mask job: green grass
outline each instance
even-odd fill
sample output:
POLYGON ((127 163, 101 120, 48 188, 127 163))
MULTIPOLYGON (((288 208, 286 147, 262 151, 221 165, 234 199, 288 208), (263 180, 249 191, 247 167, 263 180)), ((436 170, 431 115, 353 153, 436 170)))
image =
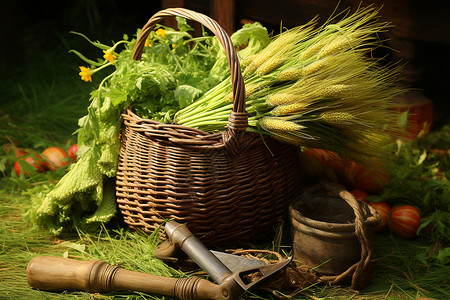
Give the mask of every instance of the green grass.
POLYGON ((2 90, 0 112, 0 140, 1 144, 8 143, 7 136, 21 147, 38 149, 42 149, 52 143, 61 144, 77 137, 71 135, 77 128, 78 119, 86 114, 89 101, 89 94, 95 84, 84 83, 79 79, 76 61, 72 59, 71 55, 63 52, 59 49, 51 53, 37 54, 36 59, 11 71, 8 77, 0 81, 0 89, 2 90))
MULTIPOLYGON (((164 299, 153 295, 148 295, 136 292, 123 293, 109 293, 102 295, 94 295, 84 292, 73 292, 55 293, 39 291, 30 288, 27 283, 25 270, 29 261, 34 257, 40 255, 48 255, 63 256, 81 260, 100 259, 112 264, 117 264, 126 269, 155 275, 179 277, 187 275, 181 271, 167 265, 153 256, 153 252, 159 240, 153 235, 144 235, 131 231, 124 227, 116 226, 105 227, 99 232, 75 232, 56 237, 41 228, 36 228, 24 222, 21 216, 22 211, 29 203, 27 197, 2 193, 0 212, 0 281, 1 299, 164 299)), ((415 299, 420 296, 446 300, 450 295, 450 288, 448 280, 448 266, 424 265, 417 262, 414 257, 427 246, 427 242, 419 239, 411 240, 402 240, 385 233, 375 235, 374 244, 373 277, 370 285, 358 294, 345 286, 316 285, 303 290, 303 295, 297 295, 292 299, 307 299, 305 295, 322 299, 393 299, 415 299)), ((266 293, 257 293, 254 299, 275 299, 266 293)), ((283 233, 285 243, 289 242, 289 232, 283 233)), ((283 250, 290 253, 290 246, 285 246, 283 250)))
MULTIPOLYGON (((153 256, 153 251, 157 244, 156 236, 143 235, 116 227, 115 230, 104 228, 101 232, 91 233, 75 232, 56 237, 41 228, 37 228, 24 222, 21 216, 23 208, 27 205, 27 198, 14 195, 3 195, 1 198, 2 206, 0 210, 0 288, 2 292, 0 299, 92 299, 91 294, 84 292, 57 293, 43 292, 31 289, 27 284, 25 271, 28 263, 33 257, 40 255, 50 255, 85 260, 96 258, 101 259, 111 264, 117 264, 127 269, 164 276, 182 276, 183 273, 167 266, 153 256)), ((143 296, 135 293, 117 294, 113 296, 105 296, 105 298, 118 299, 124 298, 129 299, 152 299, 151 295, 143 296)), ((99 300, 104 296, 98 295, 99 300)))

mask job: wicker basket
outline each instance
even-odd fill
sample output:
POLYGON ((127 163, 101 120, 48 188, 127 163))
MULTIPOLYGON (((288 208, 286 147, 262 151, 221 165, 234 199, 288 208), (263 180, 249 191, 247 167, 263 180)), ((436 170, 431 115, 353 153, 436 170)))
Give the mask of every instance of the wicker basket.
POLYGON ((141 118, 129 110, 124 111, 118 172, 116 178, 116 192, 118 205, 125 222, 132 228, 153 232, 164 220, 171 219, 187 224, 192 232, 206 244, 226 244, 253 241, 264 237, 273 238, 273 228, 288 212, 288 203, 299 194, 300 170, 296 148, 268 138, 264 139, 266 146, 259 135, 246 131, 248 117, 245 111, 245 88, 236 52, 229 37, 215 21, 204 15, 186 9, 177 8, 163 10, 155 14, 142 29, 134 50, 133 59, 140 60, 144 43, 149 33, 162 18, 169 16, 179 16, 199 22, 208 28, 217 36, 227 55, 230 69, 234 98, 234 106, 230 114, 227 129, 222 132, 213 134, 183 126, 162 123, 141 118))

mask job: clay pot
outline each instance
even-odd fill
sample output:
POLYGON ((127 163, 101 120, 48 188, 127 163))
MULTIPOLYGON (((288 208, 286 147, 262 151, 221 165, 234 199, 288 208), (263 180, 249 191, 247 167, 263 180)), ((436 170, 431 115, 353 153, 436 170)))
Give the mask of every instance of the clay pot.
MULTIPOLYGON (((292 203, 289 209, 292 228, 293 254, 294 259, 299 265, 308 266, 323 275, 337 275, 341 274, 361 259, 361 248, 360 243, 355 233, 355 214, 352 208, 342 199, 339 196, 330 194, 316 194, 305 197, 301 197, 292 203)), ((365 203, 358 201, 364 213, 364 222, 367 227, 367 236, 371 241, 376 225, 379 221, 378 215, 374 209, 365 203)))

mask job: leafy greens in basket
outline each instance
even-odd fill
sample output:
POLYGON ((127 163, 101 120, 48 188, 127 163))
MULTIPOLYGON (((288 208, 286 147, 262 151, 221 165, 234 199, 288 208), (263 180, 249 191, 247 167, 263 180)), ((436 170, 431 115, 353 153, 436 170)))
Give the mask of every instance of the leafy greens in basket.
MULTIPOLYGON (((114 72, 104 78, 97 89, 91 93, 91 101, 87 115, 79 120, 78 137, 78 161, 72 165, 68 173, 53 187, 49 187, 45 191, 33 196, 33 205, 26 213, 26 217, 34 223, 44 226, 57 233, 70 226, 96 226, 102 222, 108 222, 116 213, 116 206, 114 188, 114 178, 117 167, 120 146, 119 133, 121 125, 121 114, 123 110, 130 107, 140 116, 170 124, 175 113, 189 104, 230 75, 226 57, 216 37, 203 32, 203 36, 194 38, 188 32, 192 29, 183 18, 177 18, 179 31, 158 24, 155 31, 151 33, 140 61, 131 60, 135 39, 128 41, 127 37, 112 46, 108 46, 85 38, 95 46, 103 50, 105 60, 93 61, 74 51, 79 57, 91 65, 90 68, 80 66, 80 75, 83 80, 90 81, 95 73, 107 67, 115 67, 114 72), (125 44, 125 49, 117 53, 117 47, 125 44)), ((258 23, 246 25, 231 36, 234 46, 244 48, 237 53, 243 58, 257 53, 267 46, 270 40, 267 30, 258 23)))

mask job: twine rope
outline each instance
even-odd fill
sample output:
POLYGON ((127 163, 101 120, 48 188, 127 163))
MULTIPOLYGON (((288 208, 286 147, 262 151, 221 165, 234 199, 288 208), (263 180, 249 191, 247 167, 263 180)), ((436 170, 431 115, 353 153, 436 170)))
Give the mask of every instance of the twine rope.
POLYGON ((355 216, 355 233, 361 245, 361 259, 341 274, 336 276, 322 276, 319 278, 321 281, 328 282, 331 284, 337 284, 351 277, 351 288, 357 290, 365 286, 369 279, 369 271, 372 254, 372 240, 368 237, 367 228, 365 222, 365 218, 361 207, 353 195, 340 186, 334 183, 326 181, 321 181, 319 185, 331 192, 338 194, 353 209, 355 216))

